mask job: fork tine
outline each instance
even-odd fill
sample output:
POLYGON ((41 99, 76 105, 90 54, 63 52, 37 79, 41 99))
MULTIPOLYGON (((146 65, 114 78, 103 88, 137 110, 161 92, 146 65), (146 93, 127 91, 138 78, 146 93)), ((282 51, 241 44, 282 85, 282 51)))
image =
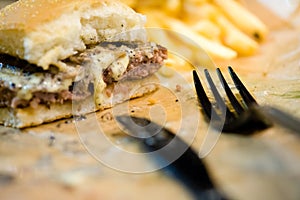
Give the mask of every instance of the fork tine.
POLYGON ((201 104, 203 109, 204 109, 204 112, 210 120, 213 113, 213 116, 217 116, 216 112, 212 107, 212 105, 207 96, 202 85, 198 75, 196 71, 194 69, 193 71, 193 75, 194 83, 198 98, 199 103, 201 104))
POLYGON ((244 112, 244 109, 236 98, 235 96, 228 85, 220 69, 218 67, 217 70, 216 69, 219 78, 224 89, 233 107, 237 113, 238 114, 240 114, 244 112))
POLYGON ((209 84, 216 101, 216 102, 219 107, 220 108, 224 108, 226 109, 226 113, 222 113, 225 114, 226 118, 230 119, 234 117, 234 115, 229 109, 226 105, 225 101, 223 99, 219 93, 207 69, 204 70, 206 78, 209 84))
POLYGON ((229 66, 228 69, 236 87, 239 91, 240 94, 245 102, 247 106, 250 106, 254 104, 255 105, 257 105, 257 103, 256 101, 250 93, 246 88, 238 77, 237 75, 232 68, 232 67, 229 66))

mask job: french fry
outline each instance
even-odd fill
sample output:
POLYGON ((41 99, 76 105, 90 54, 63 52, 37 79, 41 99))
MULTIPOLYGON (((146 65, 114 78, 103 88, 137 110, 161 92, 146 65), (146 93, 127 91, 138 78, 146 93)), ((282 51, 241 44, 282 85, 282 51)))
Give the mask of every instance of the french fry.
POLYGON ((191 43, 192 42, 204 49, 209 55, 217 58, 228 59, 232 59, 236 57, 237 57, 237 52, 221 44, 208 39, 200 35, 193 31, 190 27, 178 20, 174 19, 170 19, 166 20, 168 21, 165 25, 169 28, 181 34, 181 38, 182 40, 188 42, 186 43, 191 43))
POLYGON ((217 15, 215 8, 215 6, 209 3, 205 3, 200 6, 188 5, 185 6, 183 10, 184 11, 184 15, 183 20, 188 22, 189 23, 196 23, 203 20, 209 20, 213 18, 217 15))
POLYGON ((223 35, 222 40, 223 38, 223 43, 227 46, 238 52, 239 55, 244 56, 248 56, 254 54, 258 48, 258 43, 247 35, 242 32, 237 28, 226 18, 221 15, 215 19, 217 24, 222 28, 223 35))
POLYGON ((268 29, 264 23, 258 19, 255 15, 250 12, 238 2, 233 0, 213 0, 213 1, 226 15, 237 27, 247 34, 259 41, 264 39, 268 33, 268 29))
MULTIPOLYGON (((253 55, 257 50, 259 46, 258 42, 264 39, 268 32, 267 27, 254 15, 250 12, 237 1, 233 0, 167 0, 163 1, 159 0, 147 0, 143 1, 135 0, 121 0, 140 12, 147 16, 147 27, 154 27, 167 28, 180 33, 178 34, 171 34, 166 30, 161 33, 154 33, 150 34, 155 41, 159 40, 166 43, 170 48, 179 51, 184 52, 184 56, 190 58, 194 56, 193 51, 198 51, 200 46, 213 58, 232 59, 238 56, 246 56, 253 55), (174 35, 178 38, 174 43, 174 35), (180 34, 182 35, 179 39, 180 34)), ((204 55, 203 59, 208 59, 204 55)))
POLYGON ((137 0, 119 0, 122 2, 126 4, 131 7, 135 7, 137 2, 137 0))
MULTIPOLYGON (((150 40, 158 43, 168 48, 168 49, 171 54, 174 53, 183 57, 191 63, 195 65, 199 65, 209 67, 207 68, 214 66, 214 63, 212 63, 211 59, 203 49, 199 49, 199 45, 194 44, 196 43, 191 43, 191 40, 187 41, 177 38, 181 35, 179 33, 173 30, 167 29, 170 26, 166 26, 163 21, 158 19, 166 19, 167 17, 167 22, 169 17, 160 12, 151 11, 147 15, 149 18, 147 26, 148 34, 150 40)), ((150 11, 144 10, 143 12, 146 13, 150 11)))
POLYGON ((136 0, 136 3, 134 7, 138 9, 138 10, 143 9, 148 9, 146 10, 153 9, 160 10, 160 11, 168 14, 172 16, 177 16, 177 15, 180 11, 182 7, 182 0, 144 0, 142 1, 136 0))
POLYGON ((209 1, 210 0, 184 0, 184 3, 195 6, 199 6, 197 7, 201 6, 209 1))
POLYGON ((173 15, 173 16, 177 15, 180 11, 182 7, 182 1, 180 0, 165 0, 165 7, 166 11, 169 15, 173 15))
POLYGON ((191 24, 192 31, 193 30, 199 34, 202 35, 211 40, 221 43, 221 29, 217 24, 212 22, 212 21, 205 19, 201 20, 200 19, 197 23, 191 24))

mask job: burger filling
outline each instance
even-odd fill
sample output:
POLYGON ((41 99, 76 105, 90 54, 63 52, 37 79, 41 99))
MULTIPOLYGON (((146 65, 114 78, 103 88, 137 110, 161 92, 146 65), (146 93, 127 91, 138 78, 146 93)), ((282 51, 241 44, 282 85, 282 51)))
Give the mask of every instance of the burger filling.
POLYGON ((95 46, 91 46, 85 51, 72 56, 62 61, 68 66, 68 70, 63 72, 59 71, 57 67, 52 66, 46 71, 25 61, 6 55, 0 55, 0 107, 22 108, 31 107, 35 108, 40 104, 49 105, 53 103, 64 103, 65 101, 82 100, 92 95, 94 95, 96 105, 101 104, 102 98, 101 94, 108 84, 127 79, 141 79, 153 74, 162 66, 163 62, 167 57, 167 49, 154 43, 105 42, 95 46))

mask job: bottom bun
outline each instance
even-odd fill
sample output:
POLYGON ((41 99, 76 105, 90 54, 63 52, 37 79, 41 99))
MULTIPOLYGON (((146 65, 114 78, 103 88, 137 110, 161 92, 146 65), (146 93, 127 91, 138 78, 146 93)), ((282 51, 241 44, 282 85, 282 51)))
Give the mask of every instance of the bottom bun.
POLYGON ((109 85, 104 91, 102 95, 103 101, 101 105, 95 105, 93 97, 89 97, 82 101, 67 101, 62 104, 58 103, 54 103, 49 105, 44 105, 40 104, 35 108, 30 107, 24 108, 0 108, 0 124, 7 126, 18 128, 21 128, 39 125, 43 123, 50 122, 60 119, 67 118, 71 117, 75 115, 81 115, 93 112, 98 110, 102 110, 106 109, 130 99, 140 97, 146 94, 157 90, 159 86, 157 77, 154 75, 141 80, 134 80, 122 81, 109 85))

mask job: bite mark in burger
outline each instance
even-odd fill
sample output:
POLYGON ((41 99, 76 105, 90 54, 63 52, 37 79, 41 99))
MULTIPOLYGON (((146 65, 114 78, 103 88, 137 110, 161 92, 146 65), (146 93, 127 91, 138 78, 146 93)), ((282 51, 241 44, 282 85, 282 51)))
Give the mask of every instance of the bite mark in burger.
POLYGON ((122 91, 117 91, 120 99, 117 103, 136 97, 155 90, 158 86, 154 84, 147 84, 147 80, 152 79, 154 74, 162 65, 167 56, 167 49, 155 43, 147 41, 144 26, 146 18, 120 2, 99 0, 59 0, 55 1, 47 0, 21 0, 0 11, 0 123, 11 127, 25 127, 39 124, 70 116, 72 115, 72 102, 84 104, 92 98, 95 104, 95 108, 82 108, 78 111, 83 114, 113 106, 112 95, 113 86, 120 83, 125 87, 140 86, 144 88, 128 96, 122 91))

